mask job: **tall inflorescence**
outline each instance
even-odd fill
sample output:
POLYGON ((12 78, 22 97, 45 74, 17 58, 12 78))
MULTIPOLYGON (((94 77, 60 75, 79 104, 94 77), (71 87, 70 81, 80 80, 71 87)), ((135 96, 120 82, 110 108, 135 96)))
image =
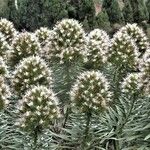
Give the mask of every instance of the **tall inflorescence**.
POLYGON ((139 54, 137 46, 136 47, 135 43, 129 35, 125 33, 123 33, 119 31, 113 36, 113 38, 111 42, 111 55, 110 59, 111 63, 117 66, 124 66, 126 68, 135 69, 137 67, 139 54))
POLYGON ((9 87, 7 86, 4 80, 4 77, 0 76, 0 110, 4 109, 8 104, 9 103, 10 93, 9 87))
POLYGON ((6 77, 8 77, 8 72, 7 65, 6 65, 4 60, 1 56, 0 59, 0 75, 6 77))
POLYGON ((110 101, 111 101, 112 93, 111 91, 110 93, 110 87, 108 82, 104 75, 98 71, 87 71, 82 73, 78 76, 78 77, 71 90, 70 94, 72 105, 82 112, 86 112, 90 110, 95 111, 101 111, 105 109, 110 101))
POLYGON ((139 50, 139 52, 143 53, 142 54, 149 48, 149 44, 148 39, 146 35, 143 30, 139 27, 138 26, 135 22, 134 24, 128 24, 120 29, 120 32, 125 33, 126 33, 133 38, 136 43, 139 50))
POLYGON ((53 33, 50 39, 50 42, 47 44, 45 49, 47 58, 50 62, 52 60, 56 60, 60 63, 70 62, 85 58, 86 52, 86 42, 85 33, 83 29, 81 24, 78 23, 78 21, 71 19, 65 19, 56 24, 53 30, 53 33))
POLYGON ((14 71, 12 79, 12 85, 14 90, 18 96, 22 95, 27 89, 34 85, 44 85, 48 87, 51 86, 52 80, 51 74, 51 70, 48 67, 44 60, 42 59, 38 56, 30 56, 30 57, 23 59, 17 67, 16 65, 16 70, 14 71))
POLYGON ((26 57, 33 55, 37 55, 39 54, 41 49, 40 50, 40 45, 37 39, 34 35, 34 34, 26 32, 24 32, 19 34, 14 38, 14 39, 12 43, 12 50, 9 57, 10 61, 12 65, 16 65, 20 60, 26 57))
POLYGON ((41 28, 36 30, 35 33, 36 38, 37 36, 38 41, 41 45, 41 47, 44 47, 49 40, 51 36, 52 32, 51 30, 50 30, 46 27, 41 27, 41 28))
POLYGON ((60 117, 60 113, 58 105, 59 105, 58 99, 52 90, 47 88, 44 86, 35 86, 31 89, 29 89, 23 97, 18 103, 18 108, 20 116, 20 118, 17 123, 23 130, 30 131, 34 131, 35 129, 39 131, 43 129, 44 128, 50 127, 55 119, 57 119, 60 117))
POLYGON ((123 93, 130 95, 134 94, 138 92, 140 94, 141 94, 140 91, 142 86, 141 77, 140 79, 141 73, 131 73, 126 76, 121 84, 121 88, 123 93))
POLYGON ((8 53, 11 49, 11 48, 7 42, 6 43, 6 39, 4 35, 0 32, 0 56, 4 58, 7 58, 8 54, 8 53))
POLYGON ((14 27, 13 23, 9 21, 6 19, 2 19, 4 18, 0 19, 0 31, 3 35, 4 34, 5 37, 7 42, 8 42, 10 45, 12 41, 15 36, 16 36, 17 32, 15 28, 14 27))
POLYGON ((109 54, 110 40, 108 35, 105 31, 98 29, 94 29, 96 30, 91 31, 88 36, 87 39, 88 37, 88 42, 87 46, 88 50, 87 56, 88 60, 87 58, 87 64, 88 64, 94 68, 98 68, 105 64, 105 62, 106 64, 109 56, 109 54))
POLYGON ((140 62, 139 69, 141 72, 141 78, 143 82, 143 90, 145 94, 146 95, 150 97, 150 49, 148 49, 143 56, 140 62))

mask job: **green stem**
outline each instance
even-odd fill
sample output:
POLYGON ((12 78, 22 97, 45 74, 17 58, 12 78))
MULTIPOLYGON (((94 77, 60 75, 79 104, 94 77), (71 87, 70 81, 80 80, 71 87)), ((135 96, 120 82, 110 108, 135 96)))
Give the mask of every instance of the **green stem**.
POLYGON ((65 112, 65 117, 63 125, 63 128, 65 128, 67 121, 69 117, 70 112, 70 108, 67 107, 66 114, 65 112))
POLYGON ((37 128, 39 127, 36 127, 34 131, 33 140, 33 150, 36 150, 37 148, 38 135, 38 131, 37 128))
POLYGON ((86 120, 86 127, 85 128, 83 141, 82 145, 82 149, 84 149, 86 147, 86 143, 89 137, 89 133, 90 127, 91 117, 92 115, 90 109, 86 114, 87 119, 86 120))

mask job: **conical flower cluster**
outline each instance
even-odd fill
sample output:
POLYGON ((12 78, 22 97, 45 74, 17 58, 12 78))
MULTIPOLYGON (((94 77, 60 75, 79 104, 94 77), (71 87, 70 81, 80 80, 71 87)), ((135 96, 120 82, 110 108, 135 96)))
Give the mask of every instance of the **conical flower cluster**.
POLYGON ((139 70, 141 71, 141 77, 143 84, 143 90, 145 94, 146 95, 150 96, 150 50, 149 48, 143 56, 140 62, 139 70))
POLYGON ((118 32, 114 35, 112 40, 111 43, 111 55, 110 60, 113 64, 117 66, 122 65, 125 67, 129 68, 133 68, 137 67, 138 59, 139 55, 140 55, 136 46, 134 42, 131 37, 127 34, 123 33, 119 31, 120 32, 118 32))
POLYGON ((51 71, 48 67, 46 63, 38 56, 30 56, 30 57, 23 59, 20 63, 16 68, 16 69, 13 74, 12 85, 15 92, 16 90, 16 94, 20 94, 22 93, 29 88, 34 85, 45 85, 49 87, 50 86, 52 82, 51 71))
POLYGON ((3 77, 1 75, 0 78, 0 110, 5 108, 5 107, 9 102, 9 100, 8 100, 10 96, 10 92, 9 88, 6 84, 3 77))
POLYGON ((4 58, 7 58, 7 55, 11 48, 7 42, 6 43, 6 39, 4 35, 0 32, 0 56, 4 58))
POLYGON ((139 50, 139 51, 143 53, 144 52, 148 49, 149 45, 148 39, 143 30, 139 27, 138 26, 135 22, 134 24, 128 24, 120 29, 120 32, 127 34, 126 33, 133 38, 136 43, 139 50))
POLYGON ((6 19, 2 19, 4 18, 0 19, 0 31, 3 35, 4 34, 5 37, 7 42, 10 43, 11 43, 14 37, 16 36, 17 32, 14 27, 13 23, 9 21, 6 19))
POLYGON ((3 58, 1 56, 0 59, 0 75, 2 76, 6 76, 4 77, 8 76, 8 72, 7 65, 5 63, 3 58))
POLYGON ((45 27, 41 27, 41 28, 36 30, 35 33, 36 38, 37 36, 38 41, 41 45, 43 48, 45 46, 49 39, 52 33, 52 31, 45 27))
POLYGON ((141 81, 141 77, 140 79, 141 74, 139 73, 130 73, 132 74, 128 74, 126 78, 124 78, 124 80, 121 85, 122 92, 130 95, 131 94, 135 94, 133 93, 139 92, 140 93, 139 89, 140 90, 142 86, 141 84, 142 82, 141 81))
POLYGON ((87 61, 89 62, 87 62, 91 67, 91 64, 94 68, 98 68, 106 63, 109 56, 109 50, 110 44, 109 44, 110 42, 109 37, 105 31, 98 29, 94 29, 96 30, 91 31, 88 36, 88 47, 87 45, 88 50, 87 59, 88 57, 87 61))
POLYGON ((19 34, 14 38, 14 39, 12 43, 12 50, 10 54, 10 60, 12 64, 12 65, 16 65, 20 60, 26 57, 33 55, 37 55, 40 51, 40 45, 37 40, 37 39, 34 35, 34 34, 26 32, 24 32, 19 34))
POLYGON ((23 130, 31 131, 35 129, 36 128, 40 129, 48 127, 54 120, 54 119, 58 119, 60 117, 60 113, 58 105, 58 100, 54 93, 51 89, 49 89, 44 86, 36 86, 26 92, 25 96, 19 101, 18 107, 20 114, 20 118, 17 123, 23 130))
POLYGON ((53 30, 54 31, 50 39, 50 41, 47 45, 45 49, 47 57, 47 58, 49 61, 53 60, 51 59, 56 60, 61 63, 75 61, 80 58, 84 58, 84 57, 86 53, 86 46, 85 33, 82 27, 78 22, 78 21, 71 19, 65 19, 60 22, 56 24, 53 30))
POLYGON ((71 91, 70 94, 72 105, 77 107, 81 112, 86 112, 92 109, 92 110, 96 111, 98 110, 100 111, 106 108, 108 103, 111 101, 112 94, 110 91, 110 87, 108 82, 104 76, 103 75, 103 74, 97 71, 87 71, 82 73, 81 73, 73 86, 71 91))

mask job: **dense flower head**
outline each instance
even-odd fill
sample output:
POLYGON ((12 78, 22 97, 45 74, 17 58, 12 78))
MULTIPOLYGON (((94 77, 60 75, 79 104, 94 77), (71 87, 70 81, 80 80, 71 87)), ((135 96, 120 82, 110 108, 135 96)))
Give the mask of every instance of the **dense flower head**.
POLYGON ((143 82, 143 90, 145 94, 146 95, 150 96, 150 49, 148 49, 143 56, 140 62, 139 69, 141 72, 141 78, 143 82))
POLYGON ((75 60, 79 58, 84 58, 84 57, 86 53, 86 42, 85 33, 82 27, 78 22, 78 21, 71 19, 63 19, 62 21, 57 23, 54 28, 51 36, 50 41, 46 46, 45 50, 47 55, 47 58, 50 62, 52 58, 53 59, 57 60, 61 63, 74 61, 75 60))
POLYGON ((1 20, 0 18, 0 31, 3 35, 4 34, 5 37, 8 43, 11 43, 14 37, 16 36, 17 32, 14 27, 13 23, 9 21, 6 19, 2 18, 1 20))
POLYGON ((3 35, 0 31, 0 56, 4 58, 8 58, 7 57, 8 50, 9 52, 11 48, 7 42, 5 37, 4 34, 3 35))
POLYGON ((142 86, 141 77, 140 79, 141 75, 140 73, 131 73, 126 76, 121 84, 121 88, 123 93, 132 94, 137 93, 135 92, 139 92, 140 93, 139 89, 140 90, 142 86))
POLYGON ((4 77, 0 76, 0 110, 5 108, 5 105, 6 107, 9 102, 9 100, 8 100, 10 96, 10 92, 9 88, 6 84, 4 80, 4 77))
POLYGON ((28 90, 21 100, 19 101, 18 108, 20 115, 21 118, 18 120, 17 124, 23 129, 28 131, 32 130, 31 131, 37 127, 37 128, 42 129, 47 127, 52 123, 54 119, 58 119, 60 117, 60 113, 58 105, 58 100, 53 91, 44 86, 34 86, 32 89, 28 90))
POLYGON ((134 42, 131 37, 127 34, 123 33, 119 31, 113 36, 113 38, 111 42, 111 54, 110 61, 115 65, 122 65, 126 67, 133 68, 137 67, 139 54, 138 50, 134 42))
POLYGON ((110 89, 109 83, 103 75, 103 74, 98 71, 86 71, 82 73, 78 77, 78 78, 73 86, 71 91, 70 94, 72 105, 78 108, 81 112, 85 112, 91 109, 95 111, 99 110, 100 111, 106 108, 108 103, 111 101, 112 93, 109 91, 110 89))
POLYGON ((16 94, 21 94, 30 87, 37 84, 41 85, 50 86, 52 82, 51 71, 48 67, 44 60, 42 59, 38 56, 30 56, 30 57, 23 59, 20 63, 16 68, 16 69, 13 74, 12 83, 12 85, 15 92, 16 90, 16 94))
POLYGON ((14 39, 12 43, 12 50, 10 54, 10 60, 13 65, 16 65, 20 60, 24 58, 32 55, 36 55, 39 54, 40 50, 40 45, 37 39, 34 35, 34 34, 26 32, 21 32, 23 33, 18 34, 14 39))
POLYGON ((138 27, 139 26, 135 23, 133 24, 128 24, 120 29, 120 32, 125 33, 126 33, 134 39, 140 52, 144 52, 148 49, 149 45, 148 39, 142 28, 138 27))
POLYGON ((4 60, 1 56, 0 59, 0 75, 2 76, 6 76, 4 77, 8 76, 8 72, 7 65, 6 65, 4 60))
POLYGON ((96 30, 91 31, 88 36, 88 42, 87 46, 88 50, 87 57, 88 55, 87 59, 88 57, 87 61, 89 61, 86 63, 93 65, 94 68, 98 68, 104 64, 105 63, 106 63, 109 56, 109 52, 110 42, 108 34, 104 31, 99 29, 94 29, 96 30))
POLYGON ((41 28, 36 30, 35 33, 36 38, 37 36, 38 41, 41 45, 43 48, 45 46, 50 37, 52 33, 53 32, 46 27, 41 27, 41 28))

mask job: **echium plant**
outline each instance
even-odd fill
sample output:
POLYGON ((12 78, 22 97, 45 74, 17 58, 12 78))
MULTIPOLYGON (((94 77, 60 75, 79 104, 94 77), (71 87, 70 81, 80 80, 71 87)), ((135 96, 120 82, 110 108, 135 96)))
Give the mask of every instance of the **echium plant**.
POLYGON ((23 59, 17 67, 16 65, 16 68, 14 72, 13 71, 12 84, 13 90, 15 91, 16 95, 20 96, 20 95, 24 94, 25 91, 29 88, 34 85, 44 85, 48 87, 51 86, 52 80, 51 74, 51 70, 48 67, 45 61, 38 56, 30 56, 30 57, 23 59))
POLYGON ((4 35, 4 33, 3 35, 0 31, 0 56, 4 58, 7 58, 8 57, 8 53, 11 49, 11 48, 7 42, 6 43, 6 39, 4 35))
POLYGON ((81 65, 87 53, 86 44, 86 40, 85 33, 83 29, 81 24, 77 21, 72 19, 63 19, 63 20, 59 22, 55 25, 53 29, 53 33, 50 38, 50 40, 46 46, 45 48, 45 52, 46 58, 50 65, 52 65, 55 71, 54 73, 55 77, 56 84, 56 91, 60 93, 59 95, 64 103, 65 104, 69 102, 69 97, 68 93, 70 90, 72 82, 77 75, 81 69, 81 65), (61 93, 59 92, 62 91, 61 93))
POLYGON ((5 80, 3 76, 0 76, 0 110, 5 108, 9 103, 10 94, 10 90, 6 83, 5 84, 5 80))
POLYGON ((41 28, 36 30, 35 33, 36 38, 37 36, 38 41, 41 45, 41 47, 44 47, 46 44, 47 43, 49 42, 49 39, 52 33, 53 32, 46 27, 41 27, 41 28))
POLYGON ((106 63, 107 63, 107 61, 109 57, 110 40, 108 35, 105 31, 98 29, 94 29, 94 30, 90 32, 87 38, 88 38, 87 47, 88 51, 87 56, 87 64, 93 68, 95 69, 99 69, 101 67, 106 63))
POLYGON ((129 68, 132 69, 136 69, 138 66, 138 58, 140 54, 138 51, 138 49, 134 41, 127 33, 123 33, 119 31, 116 33, 115 33, 111 41, 111 51, 110 62, 117 67, 121 67, 122 66, 127 69, 129 68))
POLYGON ((61 63, 70 62, 78 60, 79 58, 83 59, 85 54, 86 54, 86 46, 85 33, 83 29, 81 24, 78 23, 78 21, 71 19, 65 19, 60 22, 59 22, 55 25, 53 30, 54 32, 52 35, 50 39, 50 41, 47 45, 45 51, 46 49, 47 55, 47 59, 50 61, 54 59, 58 60, 60 64, 61 63))
POLYGON ((120 29, 120 32, 124 33, 122 34, 127 34, 132 37, 132 38, 136 43, 139 50, 139 53, 140 51, 142 55, 149 47, 149 43, 148 39, 146 35, 142 29, 143 28, 137 27, 139 26, 135 23, 133 24, 128 24, 120 29))
POLYGON ((12 41, 15 36, 16 36, 17 32, 15 28, 14 27, 13 23, 9 21, 6 19, 2 18, 1 20, 0 18, 0 31, 3 35, 4 34, 5 37, 7 42, 8 42, 10 45, 12 41))
POLYGON ((25 32, 23 32, 19 34, 13 39, 12 44, 12 50, 9 55, 10 62, 13 66, 17 64, 20 60, 29 56, 36 55, 38 55, 39 54, 41 49, 40 46, 40 45, 37 39, 33 33, 25 32))
POLYGON ((79 75, 72 88, 70 92, 70 97, 73 110, 76 112, 84 113, 86 117, 86 123, 84 135, 81 145, 81 149, 84 149, 87 145, 89 138, 88 132, 89 132, 91 121, 93 114, 98 114, 103 111, 106 110, 109 104, 112 100, 112 92, 110 91, 110 87, 109 83, 105 77, 101 72, 97 71, 85 71, 79 75))
POLYGON ((57 98, 54 92, 50 89, 44 86, 34 86, 26 92, 22 99, 19 100, 18 105, 18 112, 20 117, 21 118, 17 120, 16 125, 22 129, 24 131, 29 132, 33 139, 33 144, 31 145, 33 149, 38 149, 37 146, 38 138, 39 134, 41 134, 45 128, 51 128, 51 125, 54 125, 54 121, 60 117, 59 103, 57 98))

